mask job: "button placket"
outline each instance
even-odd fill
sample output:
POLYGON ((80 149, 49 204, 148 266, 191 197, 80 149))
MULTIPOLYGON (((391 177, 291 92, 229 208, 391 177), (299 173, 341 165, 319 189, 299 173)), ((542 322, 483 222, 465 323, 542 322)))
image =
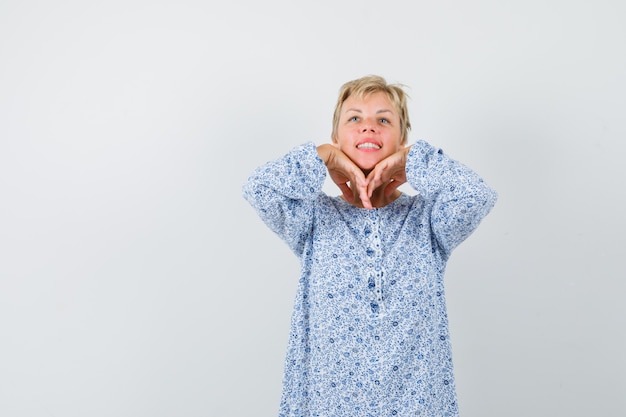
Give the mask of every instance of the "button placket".
POLYGON ((382 262, 382 249, 380 229, 380 217, 378 214, 378 210, 374 209, 368 218, 364 231, 366 245, 365 249, 366 253, 366 265, 368 281, 368 287, 372 292, 370 305, 372 313, 377 316, 381 316, 385 314, 385 297, 383 284, 384 282, 384 274, 382 262))

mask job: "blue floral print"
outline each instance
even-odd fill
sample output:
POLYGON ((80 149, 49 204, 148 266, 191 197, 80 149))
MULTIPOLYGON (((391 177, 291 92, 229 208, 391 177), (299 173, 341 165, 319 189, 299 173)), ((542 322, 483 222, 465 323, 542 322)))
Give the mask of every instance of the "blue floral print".
POLYGON ((243 187, 243 194, 269 228, 282 238, 301 260, 301 273, 297 290, 285 363, 283 389, 279 415, 285 417, 458 416, 443 279, 446 262, 454 248, 470 235, 495 204, 496 194, 477 174, 424 141, 418 141, 411 147, 406 164, 407 181, 418 193, 413 196, 404 194, 386 206, 369 210, 355 207, 339 197, 330 197, 321 191, 327 171, 313 143, 301 144, 282 157, 257 168, 243 187))

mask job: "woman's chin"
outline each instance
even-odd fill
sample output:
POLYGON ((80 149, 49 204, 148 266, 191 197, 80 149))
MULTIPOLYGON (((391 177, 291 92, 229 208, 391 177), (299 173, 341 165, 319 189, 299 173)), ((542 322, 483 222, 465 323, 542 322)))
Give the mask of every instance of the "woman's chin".
POLYGON ((357 166, 363 171, 366 176, 375 168, 376 164, 377 163, 356 163, 357 166))

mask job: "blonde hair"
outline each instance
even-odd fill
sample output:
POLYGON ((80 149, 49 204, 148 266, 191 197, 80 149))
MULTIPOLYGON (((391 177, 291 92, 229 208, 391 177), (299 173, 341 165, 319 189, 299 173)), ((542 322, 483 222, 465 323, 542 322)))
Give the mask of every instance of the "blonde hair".
POLYGON ((388 84, 384 78, 376 75, 369 75, 358 79, 347 82, 343 84, 340 90, 333 117, 333 127, 331 136, 334 143, 337 141, 337 133, 342 105, 351 95, 361 99, 371 94, 379 92, 384 92, 399 113, 401 136, 400 143, 404 145, 408 139, 408 133, 411 127, 407 105, 407 95, 401 84, 388 84))

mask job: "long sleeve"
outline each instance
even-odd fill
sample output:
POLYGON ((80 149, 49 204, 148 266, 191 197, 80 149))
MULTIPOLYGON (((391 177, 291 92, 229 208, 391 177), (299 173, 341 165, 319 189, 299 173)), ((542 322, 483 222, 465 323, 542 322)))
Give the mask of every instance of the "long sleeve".
POLYGON ((487 215, 494 205, 497 199, 497 193, 492 189, 474 172, 462 164, 450 158, 440 149, 436 148, 424 141, 418 141, 412 146, 407 158, 406 169, 408 183, 428 202, 432 203, 431 212, 431 227, 439 246, 447 258, 453 250, 474 231, 482 219, 487 215))
POLYGON ((243 196, 249 202, 269 228, 285 241, 288 245, 298 256, 302 254, 304 243, 311 230, 314 213, 312 204, 321 192, 326 175, 326 168, 323 161, 319 158, 315 145, 310 142, 296 147, 282 157, 263 165, 256 169, 243 186, 243 196))

